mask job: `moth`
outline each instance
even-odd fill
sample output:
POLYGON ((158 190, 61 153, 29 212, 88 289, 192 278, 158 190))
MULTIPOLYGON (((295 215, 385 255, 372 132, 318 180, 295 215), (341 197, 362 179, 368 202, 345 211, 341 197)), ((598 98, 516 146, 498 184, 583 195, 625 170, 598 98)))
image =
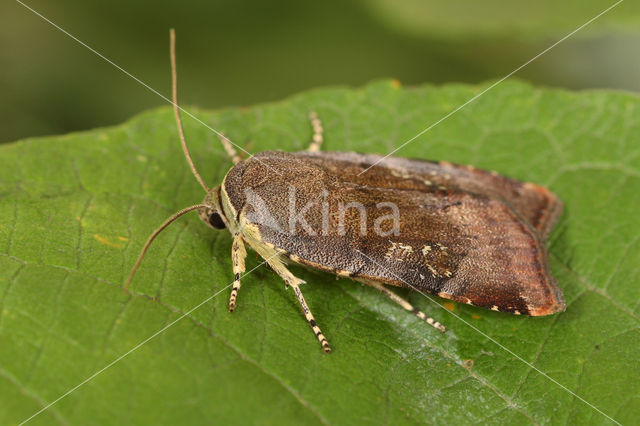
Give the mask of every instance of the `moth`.
POLYGON ((184 153, 194 175, 206 192, 203 202, 177 212, 153 233, 145 245, 125 284, 127 289, 150 244, 161 231, 183 214, 196 210, 207 225, 215 229, 228 229, 233 236, 232 257, 234 278, 229 301, 229 311, 234 312, 244 270, 247 245, 265 260, 293 291, 308 323, 326 354, 331 350, 302 293, 301 286, 304 282, 286 267, 293 263, 360 281, 375 288, 405 309, 442 332, 444 326, 417 309, 386 286, 404 287, 486 309, 532 316, 548 315, 566 309, 562 294, 550 272, 545 242, 562 209, 561 201, 547 189, 532 183, 525 183, 470 166, 347 152, 319 152, 324 138, 321 121, 315 113, 309 114, 313 133, 307 151, 292 153, 273 151, 261 152, 243 160, 225 136, 219 139, 234 164, 220 185, 210 188, 203 181, 192 162, 185 140, 177 104, 177 83, 175 59, 175 33, 171 31, 171 53, 174 112, 184 153))

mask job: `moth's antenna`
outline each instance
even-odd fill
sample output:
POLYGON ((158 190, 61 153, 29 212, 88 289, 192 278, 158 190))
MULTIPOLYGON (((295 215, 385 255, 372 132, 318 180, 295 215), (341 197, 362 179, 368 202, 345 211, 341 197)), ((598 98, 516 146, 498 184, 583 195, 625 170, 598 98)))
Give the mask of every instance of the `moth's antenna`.
POLYGON ((182 125, 180 117, 177 96, 177 74, 176 67, 175 44, 175 30, 170 28, 170 52, 172 76, 172 96, 174 113, 184 154, 195 177, 207 193, 209 189, 199 174, 195 167, 186 144, 182 125))
POLYGON ((140 264, 150 245, 160 232, 164 230, 170 224, 181 216, 196 209, 211 207, 205 204, 198 204, 186 208, 181 210, 173 215, 162 224, 159 228, 154 231, 147 241, 142 250, 139 256, 126 281, 124 288, 124 292, 128 292, 129 286, 140 264))

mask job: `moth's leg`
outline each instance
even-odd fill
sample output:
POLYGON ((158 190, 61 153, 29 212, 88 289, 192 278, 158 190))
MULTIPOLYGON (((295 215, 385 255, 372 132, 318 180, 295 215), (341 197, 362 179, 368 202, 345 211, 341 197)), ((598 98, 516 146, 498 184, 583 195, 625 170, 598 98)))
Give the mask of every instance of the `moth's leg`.
POLYGON ((234 276, 234 280, 229 302, 229 311, 233 312, 235 308, 236 300, 238 292, 241 286, 240 276, 245 270, 245 266, 246 250, 240 232, 234 235, 232 247, 232 259, 234 276))
POLYGON ((306 302, 298 284, 294 283, 290 283, 291 286, 297 298, 305 316, 305 317, 312 329, 323 349, 325 353, 330 353, 331 349, 328 342, 316 322, 314 317, 309 308, 306 302))
POLYGON ((318 152, 323 142, 323 129, 321 121, 315 112, 310 112, 309 117, 313 130, 313 134, 312 141, 310 145, 307 150, 311 152, 318 152))
POLYGON ((330 353, 331 349, 327 340, 317 324, 313 315, 308 306, 300 289, 299 285, 305 282, 293 275, 286 267, 284 263, 280 260, 275 251, 259 243, 252 243, 248 241, 252 247, 260 256, 264 258, 269 265, 284 281, 286 286, 291 286, 298 300, 306 319, 314 332, 325 353, 330 353))
POLYGON ((323 349, 326 353, 330 353, 331 349, 327 340, 317 324, 313 315, 308 306, 300 289, 299 285, 305 283, 303 281, 292 274, 281 261, 276 258, 274 258, 268 261, 273 270, 284 280, 287 285, 291 286, 297 298, 305 317, 312 329, 323 349))
POLYGON ((446 332, 446 328, 441 324, 430 317, 428 317, 421 311, 416 308, 407 301, 380 283, 371 281, 368 281, 365 283, 377 289, 388 297, 393 301, 398 304, 406 310, 412 313, 430 325, 442 332, 446 332))
POLYGON ((235 149, 227 138, 222 134, 218 134, 218 136, 225 150, 234 164, 238 163, 242 160, 235 149))

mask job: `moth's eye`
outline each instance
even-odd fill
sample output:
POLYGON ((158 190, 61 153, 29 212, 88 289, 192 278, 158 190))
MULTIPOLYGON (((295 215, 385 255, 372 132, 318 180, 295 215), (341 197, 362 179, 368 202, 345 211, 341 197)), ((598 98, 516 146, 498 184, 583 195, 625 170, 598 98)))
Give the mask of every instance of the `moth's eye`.
POLYGON ((226 227, 225 224, 221 218, 219 214, 214 212, 209 215, 208 220, 211 225, 212 226, 216 229, 223 229, 226 227))

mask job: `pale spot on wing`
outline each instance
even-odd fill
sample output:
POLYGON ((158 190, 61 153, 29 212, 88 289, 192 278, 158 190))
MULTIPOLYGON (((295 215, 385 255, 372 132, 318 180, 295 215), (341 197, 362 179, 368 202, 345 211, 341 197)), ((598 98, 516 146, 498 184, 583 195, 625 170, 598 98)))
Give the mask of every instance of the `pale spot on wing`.
POLYGON ((390 241, 391 245, 389 246, 385 255, 385 258, 390 259, 394 259, 398 261, 403 261, 403 256, 410 255, 413 251, 413 247, 409 245, 397 242, 390 241))
POLYGON ((450 277, 452 276, 452 272, 448 269, 438 270, 431 262, 435 259, 437 263, 438 258, 435 256, 448 256, 447 247, 437 242, 436 244, 437 251, 434 251, 434 247, 430 245, 424 245, 421 250, 422 253, 425 258, 425 264, 431 274, 434 278, 443 276, 450 277))

